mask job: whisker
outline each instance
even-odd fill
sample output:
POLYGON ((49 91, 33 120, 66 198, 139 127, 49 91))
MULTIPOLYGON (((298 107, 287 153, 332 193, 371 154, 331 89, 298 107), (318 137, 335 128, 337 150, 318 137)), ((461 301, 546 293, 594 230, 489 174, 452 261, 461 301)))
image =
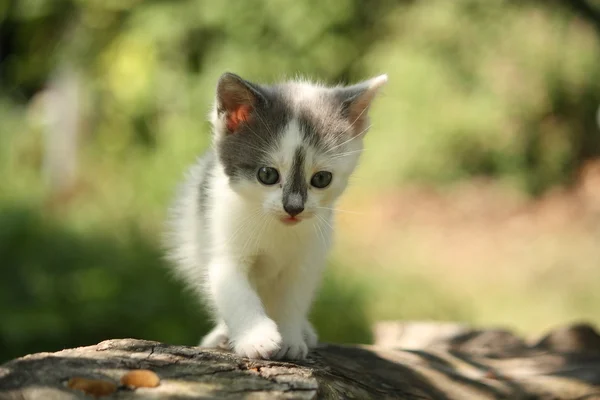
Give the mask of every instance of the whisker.
POLYGON ((253 222, 252 219, 258 215, 261 209, 257 209, 243 219, 238 227, 234 232, 226 241, 212 246, 212 250, 220 250, 224 249, 248 227, 253 222))
MULTIPOLYGON (((250 131, 258 140, 261 144, 267 145, 268 143, 265 138, 261 137, 258 133, 251 128, 249 124, 246 124, 246 126, 250 131)), ((267 150, 256 147, 252 147, 253 148, 260 151, 265 153, 266 154, 267 154, 267 150)), ((252 146, 249 146, 247 147, 251 147, 252 146)))
POLYGON ((270 155, 269 151, 263 148, 259 148, 254 146, 251 146, 244 144, 244 147, 248 149, 252 149, 257 151, 263 155, 269 157, 267 156, 271 156, 270 155))
POLYGON ((270 223, 270 218, 263 218, 267 215, 263 213, 262 216, 262 224, 261 224, 259 229, 257 229, 258 232, 255 231, 255 234, 251 235, 255 238, 252 244, 252 248, 256 248, 260 243, 261 238, 266 228, 268 223, 270 223))
POLYGON ((270 136, 273 137, 274 137, 274 135, 272 131, 270 130, 268 126, 264 120, 257 111, 255 114, 261 122, 265 128, 265 129, 270 136))
POLYGON ((353 122, 346 128, 342 134, 346 133, 361 117, 367 110, 370 107, 364 107, 363 109, 353 122))
MULTIPOLYGON (((328 153, 358 138, 365 132, 370 129, 373 125, 372 124, 370 125, 364 129, 359 133, 350 137, 351 138, 347 140, 334 146, 327 149, 326 153, 328 153)), ((338 135, 341 136, 341 135, 342 134, 338 135)))
MULTIPOLYGON (((271 132, 268 126, 264 120, 260 115, 259 113, 255 111, 254 115, 260 120, 268 134, 272 137, 274 137, 274 135, 272 131, 271 132)), ((252 104, 252 100, 251 100, 249 95, 246 91, 246 96, 249 103, 252 104)))
POLYGON ((330 159, 337 159, 345 157, 353 154, 360 153, 366 150, 367 149, 359 149, 357 150, 349 151, 342 153, 340 153, 330 157, 330 159))
MULTIPOLYGON (((252 246, 255 246, 257 244, 256 240, 258 240, 259 235, 256 235, 257 231, 261 229, 262 227, 266 222, 266 218, 262 218, 262 224, 254 225, 250 235, 248 235, 248 237, 244 245, 241 249, 239 253, 240 255, 244 255, 248 246, 252 240, 252 246)), ((265 215, 262 211, 259 215, 265 215)))
POLYGON ((334 229, 333 227, 325 218, 318 214, 315 214, 318 218, 319 219, 325 223, 333 232, 334 229))
POLYGON ((313 221, 312 225, 315 229, 315 230, 319 235, 323 242, 323 245, 327 246, 327 241, 318 223, 318 220, 314 222, 313 221))
POLYGON ((363 213, 352 211, 337 208, 319 207, 315 207, 319 209, 324 209, 329 210, 342 212, 359 215, 364 215, 364 213, 363 213))
POLYGON ((256 216, 260 213, 260 209, 256 209, 249 215, 243 219, 238 228, 225 243, 225 244, 229 244, 236 237, 240 234, 242 230, 246 227, 252 222, 251 219, 256 216))

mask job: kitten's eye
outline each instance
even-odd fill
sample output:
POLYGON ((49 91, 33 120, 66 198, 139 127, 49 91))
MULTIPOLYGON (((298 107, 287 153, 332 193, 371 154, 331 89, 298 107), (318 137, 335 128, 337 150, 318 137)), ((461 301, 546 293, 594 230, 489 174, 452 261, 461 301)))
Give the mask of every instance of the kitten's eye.
POLYGON ((324 171, 319 171, 312 176, 311 181, 311 185, 317 188, 321 189, 326 187, 330 184, 332 179, 332 175, 330 172, 324 171))
POLYGON ((258 171, 257 175, 257 179, 265 185, 273 185, 279 182, 279 172, 275 168, 269 167, 261 167, 258 171))

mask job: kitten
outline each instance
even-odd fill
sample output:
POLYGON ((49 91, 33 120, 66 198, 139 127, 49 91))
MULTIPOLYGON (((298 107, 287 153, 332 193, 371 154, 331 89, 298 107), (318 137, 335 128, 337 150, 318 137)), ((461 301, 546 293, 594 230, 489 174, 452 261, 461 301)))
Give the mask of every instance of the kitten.
POLYGON ((168 245, 177 275, 206 300, 216 319, 216 327, 202 339, 201 346, 214 347, 227 340, 236 353, 249 358, 302 359, 317 342, 317 335, 306 317, 319 284, 332 237, 334 204, 346 187, 363 147, 363 138, 369 126, 367 112, 374 97, 388 77, 383 75, 353 86, 330 88, 302 81, 296 81, 270 86, 251 83, 231 73, 224 73, 218 81, 215 106, 211 116, 213 128, 213 146, 191 169, 173 206, 168 245))

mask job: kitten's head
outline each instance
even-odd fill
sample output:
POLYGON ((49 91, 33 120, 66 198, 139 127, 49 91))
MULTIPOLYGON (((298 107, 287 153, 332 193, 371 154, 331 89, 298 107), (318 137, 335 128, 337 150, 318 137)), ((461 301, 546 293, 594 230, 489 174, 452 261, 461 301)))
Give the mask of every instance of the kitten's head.
POLYGON ((385 75, 351 86, 326 87, 306 82, 298 81, 269 86, 257 85, 230 73, 224 73, 218 81, 216 104, 212 118, 216 151, 232 188, 266 214, 291 225, 319 213, 326 213, 346 187, 350 176, 356 166, 363 147, 363 138, 369 127, 368 111, 373 98, 387 79, 385 75))

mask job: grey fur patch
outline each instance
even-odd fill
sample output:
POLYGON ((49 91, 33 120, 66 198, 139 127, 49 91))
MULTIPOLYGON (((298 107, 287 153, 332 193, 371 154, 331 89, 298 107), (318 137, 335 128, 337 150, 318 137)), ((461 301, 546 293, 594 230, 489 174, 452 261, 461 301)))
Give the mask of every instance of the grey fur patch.
POLYGON ((250 179, 254 178, 258 169, 266 163, 268 153, 275 149, 283 133, 284 129, 292 118, 293 114, 287 104, 279 99, 276 93, 265 88, 254 85, 254 89, 260 91, 263 97, 267 99, 267 104, 256 104, 250 115, 250 120, 242 124, 235 133, 226 133, 218 143, 217 151, 220 161, 223 165, 226 175, 233 179, 243 178, 250 179))
POLYGON ((302 132, 304 141, 316 149, 325 150, 325 142, 323 139, 323 135, 317 128, 317 124, 312 120, 310 115, 304 115, 302 114, 297 116, 297 120, 299 124, 300 130, 302 132))
POLYGON ((293 104, 293 108, 296 112, 296 116, 306 141, 317 150, 326 151, 330 148, 346 140, 350 135, 349 129, 350 125, 344 113, 344 97, 340 95, 340 90, 336 89, 320 87, 313 96, 307 97, 302 95, 302 91, 306 89, 300 84, 292 82, 286 85, 281 85, 283 96, 287 101, 293 104))
POLYGON ((283 202, 284 206, 289 205, 295 207, 303 207, 308 195, 308 188, 304 171, 304 167, 306 155, 304 148, 298 148, 295 153, 291 170, 286 184, 283 189, 283 202))

